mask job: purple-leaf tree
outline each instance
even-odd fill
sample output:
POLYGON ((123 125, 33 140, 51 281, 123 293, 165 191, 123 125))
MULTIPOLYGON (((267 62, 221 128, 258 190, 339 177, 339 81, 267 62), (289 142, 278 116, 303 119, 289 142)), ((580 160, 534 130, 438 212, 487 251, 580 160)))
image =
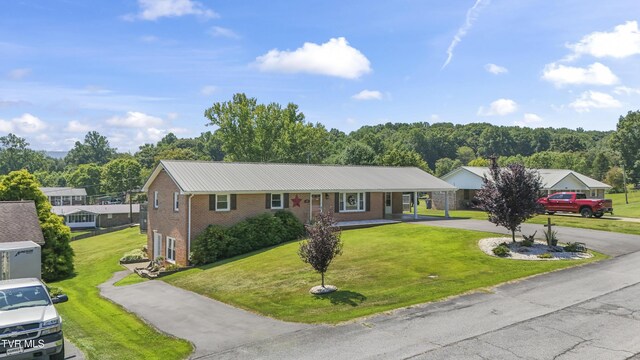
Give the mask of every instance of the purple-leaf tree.
POLYGON ((329 266, 334 258, 342 253, 342 245, 340 229, 336 225, 332 213, 328 212, 323 212, 316 216, 314 223, 305 226, 308 234, 308 240, 301 241, 298 253, 303 262, 310 264, 314 270, 321 274, 322 280, 322 287, 325 287, 324 276, 329 266))
POLYGON ((512 232, 512 239, 515 243, 515 232, 520 229, 520 225, 537 214, 539 210, 538 200, 542 186, 539 174, 533 170, 527 170, 522 164, 511 164, 501 169, 493 158, 490 168, 490 176, 484 176, 482 188, 477 192, 476 197, 479 203, 479 208, 487 212, 489 216, 489 221, 499 226, 504 226, 512 232))

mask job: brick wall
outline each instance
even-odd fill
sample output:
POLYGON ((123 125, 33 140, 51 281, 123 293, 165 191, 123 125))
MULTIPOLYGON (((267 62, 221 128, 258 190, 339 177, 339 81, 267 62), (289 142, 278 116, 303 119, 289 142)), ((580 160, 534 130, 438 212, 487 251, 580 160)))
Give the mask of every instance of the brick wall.
POLYGON ((153 258, 153 238, 154 232, 160 233, 162 236, 161 256, 166 257, 167 236, 175 238, 176 242, 176 262, 181 265, 187 265, 187 208, 188 197, 184 195, 179 195, 179 212, 174 212, 173 199, 174 193, 179 191, 177 186, 163 169, 156 178, 149 188, 148 197, 149 201, 148 212, 147 246, 149 253, 149 257, 153 258), (158 190, 159 208, 154 208, 154 192, 158 190))

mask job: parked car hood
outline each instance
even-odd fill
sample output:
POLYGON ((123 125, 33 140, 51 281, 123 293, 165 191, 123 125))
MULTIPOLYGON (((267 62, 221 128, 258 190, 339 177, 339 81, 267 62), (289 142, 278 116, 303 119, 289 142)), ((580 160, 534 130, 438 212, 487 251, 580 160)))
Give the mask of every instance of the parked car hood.
POLYGON ((40 322, 58 317, 58 315, 53 305, 49 305, 45 306, 39 306, 15 309, 14 310, 0 311, 0 327, 40 322))

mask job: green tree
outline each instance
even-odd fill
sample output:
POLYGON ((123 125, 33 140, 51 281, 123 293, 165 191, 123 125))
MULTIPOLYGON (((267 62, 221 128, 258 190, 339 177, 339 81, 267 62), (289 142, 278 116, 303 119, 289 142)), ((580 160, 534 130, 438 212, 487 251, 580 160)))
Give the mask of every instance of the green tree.
POLYGON ((449 158, 443 158, 436 161, 435 168, 435 177, 441 177, 458 168, 464 165, 459 159, 454 160, 449 158))
POLYGON ((606 173, 603 181, 613 187, 608 192, 615 193, 619 193, 624 192, 624 175, 622 169, 619 167, 615 166, 610 169, 606 173))
POLYGON ((62 187, 67 186, 67 183, 63 173, 62 172, 41 170, 39 171, 35 171, 33 174, 37 180, 42 186, 47 187, 62 187))
POLYGON ((380 159, 378 163, 381 165, 389 166, 410 167, 417 167, 427 172, 432 173, 427 164, 417 152, 413 150, 408 150, 392 149, 392 150, 384 154, 380 159))
POLYGON ((467 164, 476 158, 476 155, 473 149, 467 146, 460 146, 456 151, 456 158, 463 164, 467 164))
POLYGON ((360 142, 354 141, 345 147, 341 154, 339 158, 339 163, 345 165, 371 165, 375 163, 376 155, 373 149, 369 146, 360 142))
POLYGON ((513 154, 514 141, 511 134, 507 128, 494 126, 484 130, 480 136, 479 141, 479 154, 483 156, 508 156, 513 154))
POLYGON ((73 251, 69 243, 70 239, 70 229, 63 222, 62 218, 52 213, 50 204, 47 198, 41 191, 38 183, 34 176, 25 170, 11 172, 1 180, 0 189, 0 201, 34 200, 38 216, 45 240, 41 255, 42 259, 42 276, 45 281, 55 281, 72 275, 74 270, 73 259, 73 251))
POLYGON ((226 161, 283 162, 320 162, 324 157, 328 136, 325 128, 319 124, 314 125, 306 122, 303 113, 299 112, 297 105, 289 103, 285 109, 276 103, 258 104, 256 98, 249 98, 244 94, 234 94, 232 101, 214 103, 212 107, 205 110, 205 115, 210 121, 208 125, 215 125, 219 127, 214 134, 220 138, 226 161))
POLYGON ((634 182, 640 182, 640 151, 640 110, 636 111, 629 111, 626 116, 620 116, 617 126, 617 130, 614 134, 611 140, 612 147, 619 152, 626 167, 626 170, 630 171, 634 182))
POLYGON ((74 170, 67 174, 66 178, 68 186, 79 188, 84 188, 89 196, 100 194, 100 188, 102 176, 102 168, 96 164, 81 164, 74 170))
POLYGON ((598 180, 603 180, 606 174, 611 166, 609 159, 604 153, 598 152, 591 166, 592 171, 591 172, 592 177, 598 180))
POLYGON ((476 158, 468 163, 468 166, 481 167, 485 167, 489 166, 490 163, 489 160, 488 160, 484 158, 476 158))
POLYGON ((102 188, 105 192, 114 193, 125 193, 125 192, 136 188, 141 185, 141 165, 132 157, 123 157, 112 160, 103 166, 102 173, 103 184, 102 188))
POLYGON ((8 135, 0 137, 0 174, 7 174, 13 170, 27 169, 31 171, 46 171, 53 170, 57 163, 51 158, 46 156, 44 152, 35 151, 29 148, 29 143, 23 138, 16 136, 15 134, 9 133, 8 135))
POLYGON ((87 133, 82 143, 77 141, 74 146, 69 152, 65 158, 65 161, 69 164, 77 165, 82 164, 95 163, 101 165, 106 163, 113 158, 116 153, 116 149, 112 148, 109 144, 109 142, 105 136, 101 135, 96 131, 92 131, 87 133))

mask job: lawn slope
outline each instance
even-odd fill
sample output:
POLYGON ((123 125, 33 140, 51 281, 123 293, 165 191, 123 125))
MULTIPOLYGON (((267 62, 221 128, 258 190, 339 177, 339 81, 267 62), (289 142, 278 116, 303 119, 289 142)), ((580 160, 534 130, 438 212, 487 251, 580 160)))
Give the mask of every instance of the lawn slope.
POLYGON ((69 296, 69 302, 56 306, 63 318, 65 335, 82 350, 88 359, 184 359, 191 353, 192 347, 188 342, 170 337, 158 332, 127 311, 100 296, 97 287, 112 277, 113 273, 124 269, 117 263, 123 253, 143 245, 146 240, 144 235, 140 235, 137 227, 72 242, 72 246, 75 252, 75 266, 77 275, 71 279, 49 284, 62 290, 69 296))
POLYGON ((447 229, 402 223, 371 228, 343 231, 344 253, 334 261, 327 274, 327 283, 339 286, 339 292, 323 296, 313 296, 308 293, 309 287, 319 284, 320 276, 312 271, 309 265, 302 263, 297 254, 299 243, 293 242, 242 257, 213 264, 207 267, 192 269, 162 278, 169 283, 245 309, 283 320, 312 323, 335 323, 392 309, 440 299, 471 290, 494 285, 514 279, 604 258, 598 253, 593 259, 578 261, 519 261, 495 258, 484 254, 477 246, 478 240, 491 234, 463 230, 447 229))

